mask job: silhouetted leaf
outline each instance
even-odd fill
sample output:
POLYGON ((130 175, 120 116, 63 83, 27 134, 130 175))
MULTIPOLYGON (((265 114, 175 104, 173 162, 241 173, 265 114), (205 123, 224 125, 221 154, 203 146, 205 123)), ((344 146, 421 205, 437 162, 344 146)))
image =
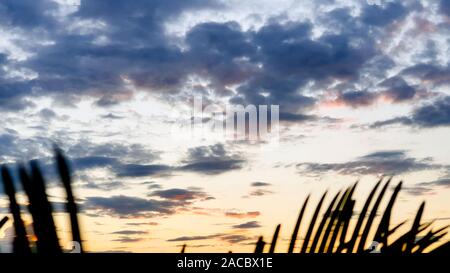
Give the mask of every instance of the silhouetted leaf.
POLYGON ((317 229, 309 252, 311 253, 315 253, 316 247, 323 232, 322 232, 324 227, 330 216, 333 208, 337 200, 337 199, 341 192, 339 191, 334 197, 330 203, 324 215, 323 216, 321 221, 317 229))
POLYGON ((303 218, 304 212, 306 208, 310 195, 308 195, 304 202, 296 222, 291 238, 290 244, 288 249, 288 253, 292 253, 295 247, 296 242, 302 218, 303 218))
POLYGON ((275 230, 270 247, 269 252, 270 253, 274 253, 275 249, 279 234, 281 226, 282 225, 278 224, 275 230))
POLYGON ((327 192, 328 191, 325 191, 318 204, 315 211, 310 223, 309 227, 302 246, 300 254, 301 253, 305 253, 307 249, 311 235, 313 231, 315 223, 317 218, 323 202, 326 196, 327 192))
POLYGON ((63 185, 66 192, 66 196, 67 200, 66 207, 67 211, 69 212, 71 225, 72 235, 72 240, 79 243, 80 250, 81 254, 83 251, 83 247, 78 220, 78 209, 76 204, 74 198, 71 185, 71 180, 69 167, 67 162, 62 152, 59 148, 55 147, 55 155, 57 163, 58 171, 63 185))
POLYGON ((15 195, 16 191, 11 176, 7 167, 3 165, 1 168, 2 178, 5 193, 6 193, 9 199, 9 205, 10 213, 12 214, 14 223, 15 235, 13 243, 13 252, 23 254, 31 253, 25 227, 23 222, 21 218, 20 208, 16 200, 15 195))
POLYGON ((390 183, 391 179, 389 179, 385 184, 382 189, 370 213, 361 236, 357 250, 359 253, 364 251, 366 241, 372 226, 373 221, 375 217, 379 206, 388 186, 390 183))

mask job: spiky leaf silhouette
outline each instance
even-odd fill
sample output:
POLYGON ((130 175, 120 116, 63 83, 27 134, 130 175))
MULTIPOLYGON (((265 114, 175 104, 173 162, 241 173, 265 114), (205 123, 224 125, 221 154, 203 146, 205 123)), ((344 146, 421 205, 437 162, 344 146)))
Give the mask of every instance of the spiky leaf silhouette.
POLYGON ((296 242, 300 226, 302 220, 307 204, 309 200, 310 195, 308 195, 304 202, 300 212, 296 223, 292 234, 290 244, 288 249, 288 253, 292 253, 295 247, 296 242))
POLYGON ((275 251, 275 249, 278 238, 281 226, 281 224, 279 224, 276 228, 274 233, 272 241, 270 246, 269 253, 274 253, 275 251))
POLYGON ((12 214, 14 223, 15 235, 13 243, 13 251, 17 253, 24 254, 31 253, 27 236, 26 229, 21 217, 20 208, 17 202, 15 197, 16 191, 14 186, 13 181, 8 168, 4 164, 1 168, 2 179, 4 187, 4 190, 7 195, 9 199, 9 205, 10 213, 12 214))
POLYGON ((327 194, 327 191, 325 191, 325 192, 322 196, 318 204, 311 220, 310 225, 308 229, 307 233, 304 239, 302 247, 300 252, 302 253, 306 253, 309 243, 311 235, 313 231, 315 223, 319 214, 322 204, 327 194))
MULTIPOLYGON (((331 201, 323 216, 319 225, 315 231, 311 246, 308 248, 311 237, 314 232, 319 213, 327 193, 323 194, 315 210, 306 233, 300 253, 341 253, 368 252, 370 249, 365 249, 365 245, 374 226, 374 220, 377 215, 378 209, 391 181, 391 178, 386 182, 379 193, 377 198, 370 211, 361 236, 360 232, 375 194, 384 179, 380 179, 375 185, 366 200, 353 230, 351 234, 348 234, 351 219, 354 212, 356 201, 352 199, 357 183, 347 188, 342 195, 338 192, 331 201), (357 245, 356 244, 358 237, 361 237, 357 245), (317 247, 320 240, 320 248, 317 247), (351 237, 347 242, 347 237, 351 237)), ((445 236, 448 226, 443 227, 436 230, 431 230, 424 236, 419 235, 431 226, 432 222, 420 224, 422 215, 423 215, 425 203, 421 204, 416 214, 410 230, 405 233, 388 245, 388 237, 399 230, 407 221, 404 221, 390 229, 390 221, 395 201, 401 189, 402 181, 395 188, 382 215, 380 222, 377 226, 373 240, 380 240, 382 245, 381 252, 386 253, 421 253, 425 251, 445 236)), ((302 220, 305 209, 310 196, 308 196, 303 205, 296 223, 288 251, 290 254, 293 249, 298 235, 300 221, 302 220)), ((255 253, 263 253, 265 244, 262 235, 256 244, 255 253)), ((440 253, 447 253, 450 249, 449 243, 445 243, 431 252, 440 253)), ((272 246, 268 253, 274 253, 274 243, 279 236, 280 226, 279 224, 275 231, 272 241, 272 246)))
POLYGON ((55 151, 57 166, 60 176, 62 183, 66 192, 67 203, 66 204, 66 208, 69 213, 70 217, 71 228, 72 234, 72 240, 79 243, 80 252, 83 252, 83 247, 78 220, 78 210, 73 194, 71 185, 71 181, 70 170, 67 162, 64 156, 62 151, 57 147, 54 148, 55 151))
POLYGON ((1 219, 3 220, 0 220, 0 230, 8 221, 9 219, 10 218, 6 216, 1 219))
POLYGON ((322 219, 317 229, 313 240, 310 249, 310 253, 315 253, 316 247, 323 232, 322 232, 324 228, 327 221, 328 221, 331 214, 335 205, 335 203, 341 192, 339 191, 334 197, 330 203, 330 204, 322 218, 322 219))

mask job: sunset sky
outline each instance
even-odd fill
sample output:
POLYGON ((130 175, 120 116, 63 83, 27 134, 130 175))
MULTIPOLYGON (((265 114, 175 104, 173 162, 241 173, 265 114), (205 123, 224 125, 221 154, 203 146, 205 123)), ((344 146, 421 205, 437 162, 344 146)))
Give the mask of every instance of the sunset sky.
MULTIPOLYGON (((269 239, 278 223, 282 223, 279 249, 284 251, 301 205, 310 192, 314 204, 327 189, 333 193, 359 180, 355 195, 357 212, 379 176, 394 176, 393 185, 402 180, 404 184, 394 209, 393 225, 407 219, 409 226, 421 202, 426 201, 424 220, 435 220, 436 227, 450 224, 450 31, 450 0, 439 1, 261 0, 154 0, 150 1, 54 0, 1 0, 0 6, 0 163, 12 164, 39 158, 49 182, 48 193, 57 211, 64 195, 57 183, 53 164, 52 145, 57 143, 70 159, 74 170, 74 189, 80 207, 83 236, 88 251, 179 252, 185 242, 189 252, 251 252, 259 235, 269 239), (217 134, 208 129, 194 135, 180 128, 191 122, 194 96, 202 96, 204 104, 257 105, 279 105, 279 139, 274 144, 269 141, 248 142, 217 134)), ((14 231, 9 222, 0 232, 0 251, 8 251, 14 231)), ((63 247, 69 237, 66 214, 57 212, 56 218, 63 247)), ((0 217, 8 214, 7 197, 0 194, 0 217)), ((20 202, 26 205, 26 198, 20 193, 20 202)))

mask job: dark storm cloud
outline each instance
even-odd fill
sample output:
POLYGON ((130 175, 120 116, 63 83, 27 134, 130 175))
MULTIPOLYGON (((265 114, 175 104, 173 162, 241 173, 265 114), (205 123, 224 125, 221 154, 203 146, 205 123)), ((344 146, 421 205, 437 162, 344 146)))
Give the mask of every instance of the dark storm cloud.
POLYGON ((393 77, 386 80, 380 84, 383 88, 384 87, 388 89, 382 93, 395 102, 400 102, 412 99, 415 96, 416 92, 415 88, 414 88, 407 84, 407 83, 403 78, 399 77, 393 77))
POLYGON ((118 164, 118 160, 115 158, 108 157, 102 156, 85 156, 87 157, 82 157, 76 158, 72 161, 75 166, 77 170, 82 170, 101 167, 106 167, 115 166, 118 164))
POLYGON ((391 119, 376 122, 370 125, 371 128, 378 128, 390 125, 397 124, 405 125, 428 128, 446 126, 450 126, 450 96, 445 96, 447 97, 442 97, 436 100, 431 103, 425 104, 413 110, 413 112, 408 116, 398 117, 391 119))
POLYGON ((373 104, 377 97, 377 94, 371 92, 365 91, 346 91, 348 92, 344 92, 340 93, 336 101, 352 107, 357 107, 368 106, 372 104, 373 104))
POLYGON ((185 160, 182 161, 183 165, 178 168, 179 170, 186 171, 194 172, 203 174, 208 175, 220 174, 228 171, 241 169, 245 163, 245 160, 240 156, 236 154, 233 154, 225 150, 224 144, 214 144, 216 145, 205 146, 201 146, 189 149, 187 156, 185 160))
POLYGON ((319 119, 318 117, 314 115, 300 114, 285 112, 280 112, 279 115, 279 119, 280 121, 293 122, 301 122, 312 121, 316 121, 319 119))
POLYGON ((418 159, 412 157, 408 157, 406 151, 379 151, 361 157, 353 161, 342 163, 299 163, 296 166, 300 173, 305 174, 309 173, 314 174, 321 174, 333 172, 345 175, 395 175, 425 170, 433 170, 445 168, 447 166, 433 163, 430 158, 418 159))
POLYGON ((79 10, 73 16, 88 19, 95 18, 103 20, 111 26, 109 30, 114 39, 123 43, 130 43, 130 45, 138 44, 143 42, 153 44, 166 44, 163 29, 163 25, 166 20, 173 18, 184 11, 192 9, 202 9, 216 7, 219 5, 217 1, 193 0, 178 0, 170 1, 160 0, 150 1, 140 0, 131 2, 124 0, 115 1, 114 4, 103 0, 89 0, 85 1, 81 1, 79 10))
POLYGON ((53 119, 57 117, 57 114, 52 110, 47 108, 43 108, 45 109, 40 110, 38 114, 39 116, 45 120, 49 120, 53 119))
POLYGON ((52 41, 51 45, 42 46, 38 43, 28 44, 26 48, 36 53, 20 65, 39 73, 39 77, 27 82, 3 83, 0 99, 0 107, 19 110, 28 105, 20 99, 28 95, 40 95, 51 94, 59 100, 68 103, 81 94, 98 97, 98 106, 109 106, 130 98, 132 94, 125 86, 124 77, 128 78, 138 87, 157 89, 169 89, 177 87, 188 74, 182 65, 184 57, 179 48, 169 45, 169 41, 164 32, 164 23, 185 11, 193 9, 215 8, 221 6, 215 1, 190 0, 174 1, 116 1, 112 4, 106 1, 81 1, 77 11, 67 16, 66 20, 56 20, 58 5, 52 1, 7 1, 0 4, 1 24, 21 28, 25 33, 35 31, 31 36, 37 40, 43 36, 52 41), (60 31, 64 29, 71 29, 67 22, 76 22, 88 28, 103 25, 94 31, 60 31), (96 42, 100 38, 107 40, 108 44, 100 44, 96 42), (9 104, 2 105, 1 100, 8 100, 9 104))
POLYGON ((6 111, 10 111, 14 112, 22 110, 35 104, 25 98, 28 96, 31 89, 30 83, 25 82, 14 82, 10 80, 2 79, 0 73, 0 110, 6 111))
POLYGON ((261 226, 258 221, 250 221, 242 224, 234 225, 233 228, 236 229, 250 229, 257 228, 261 227, 261 226))
POLYGON ((271 186, 271 184, 266 182, 258 182, 260 181, 251 183, 251 186, 254 187, 264 187, 271 186))
POLYGON ((369 25, 380 26, 384 26, 402 18, 407 14, 407 10, 402 4, 394 2, 389 2, 383 6, 372 4, 374 5, 367 5, 363 7, 362 14, 362 21, 369 25))
MULTIPOLYGON (((238 95, 247 103, 258 103, 269 102, 282 105, 288 111, 282 116, 291 121, 303 121, 305 117, 297 112, 314 106, 315 99, 298 93, 298 89, 310 80, 320 81, 336 78, 356 78, 360 67, 376 53, 372 41, 365 36, 364 43, 356 46, 351 42, 355 37, 345 34, 326 34, 317 39, 310 39, 312 26, 309 22, 270 23, 255 31, 243 31, 237 22, 214 23, 210 22, 198 24, 187 31, 185 41, 189 49, 184 51, 170 44, 163 28, 163 23, 189 9, 221 7, 214 1, 193 1, 115 1, 113 5, 102 1, 81 1, 78 11, 68 16, 74 20, 91 20, 103 22, 104 27, 88 33, 52 33, 54 44, 34 49, 39 52, 25 62, 26 67, 39 73, 39 77, 28 84, 32 85, 38 94, 50 93, 67 102, 82 94, 98 97, 98 106, 109 106, 130 98, 133 92, 125 86, 125 78, 136 86, 145 89, 176 92, 183 84, 188 75, 195 74, 211 79, 211 86, 220 93, 226 91, 226 85, 241 84, 238 95), (100 37, 106 37, 109 43, 101 44, 94 42, 100 37), (261 92, 269 92, 269 97, 262 96, 261 92)), ((26 5, 37 14, 43 13, 33 4, 26 5)), ((30 94, 30 89, 21 88, 24 94, 30 94)), ((385 9, 391 14, 394 7, 389 6, 385 9)), ((17 89, 17 83, 9 88, 17 89)), ((23 95, 13 95, 22 99, 23 95)), ((15 106, 25 107, 23 103, 15 106)))
POLYGON ((421 79, 423 81, 430 83, 434 86, 446 85, 450 84, 450 66, 442 66, 435 64, 418 63, 402 70, 401 73, 403 76, 407 76, 421 79))
POLYGON ((159 158, 159 152, 151 150, 147 148, 140 144, 133 144, 110 142, 112 143, 93 143, 89 141, 83 139, 68 147, 67 151, 68 155, 74 158, 92 156, 98 156, 112 158, 125 158, 129 160, 133 159, 138 162, 149 161, 155 160, 159 158))
POLYGON ((256 53, 256 46, 249 41, 248 34, 242 31, 239 24, 235 22, 228 22, 224 23, 205 23, 199 24, 190 29, 186 36, 186 41, 190 49, 187 54, 188 61, 191 65, 192 72, 212 79, 214 85, 220 87, 241 82, 245 80, 255 67, 249 63, 239 58, 243 57, 250 58, 256 53))
POLYGON ((6 129, 4 133, 0 133, 0 163, 14 162, 21 160, 28 160, 36 158, 41 158, 45 157, 42 151, 51 148, 47 139, 39 137, 31 138, 22 138, 19 133, 12 130, 6 129))
POLYGON ((175 201, 186 202, 194 200, 208 200, 215 199, 199 189, 189 189, 171 188, 173 189, 162 190, 158 190, 153 192, 148 196, 156 196, 161 198, 175 201))
MULTIPOLYGON (((109 197, 88 197, 83 205, 89 212, 96 212, 101 214, 123 218, 130 218, 149 217, 159 215, 169 215, 175 213, 177 209, 181 209, 185 210, 196 201, 202 201, 214 199, 214 198, 199 188, 190 188, 186 189, 176 188, 154 191, 147 195, 151 198, 145 198, 120 195, 109 197), (157 199, 152 199, 154 196, 157 199)), ((123 233, 116 233, 114 234, 131 235, 132 233, 127 234, 123 233)), ((148 224, 155 224, 153 223, 145 223, 148 224)))
POLYGON ((407 117, 396 117, 398 118, 394 118, 386 120, 378 121, 371 124, 370 123, 370 128, 379 128, 391 125, 399 124, 408 125, 412 125, 413 123, 411 119, 407 117))
POLYGON ((311 81, 318 83, 334 79, 355 79, 364 63, 373 57, 376 51, 369 37, 358 37, 364 38, 364 42, 355 47, 351 42, 355 38, 353 34, 326 34, 317 39, 311 39, 311 23, 290 22, 284 24, 274 23, 266 25, 251 35, 258 50, 255 60, 262 64, 263 69, 260 69, 238 88, 239 95, 246 103, 259 104, 278 104, 286 113, 280 114, 280 119, 292 121, 303 121, 315 118, 298 112, 305 112, 316 104, 316 98, 305 96, 298 91, 311 81))
POLYGON ((411 118, 414 123, 422 127, 427 127, 446 126, 450 125, 450 96, 443 98, 436 101, 432 104, 425 105, 421 107, 416 109, 413 113, 411 118))
POLYGON ((339 104, 352 107, 354 108, 370 106, 374 104, 380 99, 388 99, 392 103, 399 103, 408 101, 412 100, 416 97, 417 91, 415 87, 409 85, 402 77, 398 76, 394 76, 383 81, 377 86, 378 91, 359 90, 353 91, 348 90, 339 92, 333 102, 339 104))
POLYGON ((81 141, 70 147, 67 153, 72 159, 76 170, 86 170, 94 168, 107 168, 118 177, 132 177, 155 176, 168 175, 171 171, 173 167, 163 164, 147 164, 159 158, 159 152, 153 151, 145 148, 139 144, 124 144, 120 143, 98 144, 94 144, 87 141, 81 141))
POLYGON ((444 14, 450 17, 450 0, 440 0, 440 11, 444 14))
POLYGON ((105 215, 114 216, 124 218, 134 218, 155 215, 165 215, 174 213, 178 203, 165 200, 164 201, 121 195, 116 196, 108 197, 88 197, 83 205, 86 210, 98 212, 105 215))
MULTIPOLYGON (((72 158, 75 170, 82 171, 97 168, 105 168, 109 170, 118 177, 135 177, 158 176, 166 176, 171 175, 175 172, 193 172, 208 175, 214 175, 243 168, 246 161, 243 157, 226 150, 224 144, 219 144, 195 147, 188 150, 187 155, 178 165, 154 164, 153 161, 159 158, 159 152, 146 149, 141 145, 135 144, 121 144, 117 143, 103 144, 94 144, 86 141, 83 141, 70 147, 67 154, 72 158)), ((10 141, 14 141, 13 137, 5 137, 6 146, 10 145, 10 141)))
POLYGON ((161 164, 150 164, 146 165, 136 164, 125 164, 123 165, 118 166, 114 170, 116 173, 118 177, 133 177, 156 176, 167 175, 171 172, 171 167, 167 165, 161 164))
POLYGON ((2 25, 15 26, 26 28, 49 27, 55 23, 53 18, 50 16, 48 14, 57 10, 58 5, 55 1, 45 0, 36 1, 34 0, 23 0, 19 1, 13 0, 5 0, 0 2, 0 22, 2 25))

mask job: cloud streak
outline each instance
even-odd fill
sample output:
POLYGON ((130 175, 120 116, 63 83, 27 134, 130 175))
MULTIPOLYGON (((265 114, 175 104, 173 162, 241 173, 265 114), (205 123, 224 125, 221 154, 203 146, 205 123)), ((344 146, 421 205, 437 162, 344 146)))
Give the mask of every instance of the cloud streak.
POLYGON ((356 160, 343 163, 299 163, 295 166, 301 174, 314 174, 319 175, 333 172, 345 175, 385 175, 389 176, 425 170, 436 170, 448 167, 447 166, 433 163, 429 158, 421 159, 417 159, 412 157, 408 157, 406 151, 398 150, 392 150, 388 151, 380 151, 368 154, 357 159, 356 160))

